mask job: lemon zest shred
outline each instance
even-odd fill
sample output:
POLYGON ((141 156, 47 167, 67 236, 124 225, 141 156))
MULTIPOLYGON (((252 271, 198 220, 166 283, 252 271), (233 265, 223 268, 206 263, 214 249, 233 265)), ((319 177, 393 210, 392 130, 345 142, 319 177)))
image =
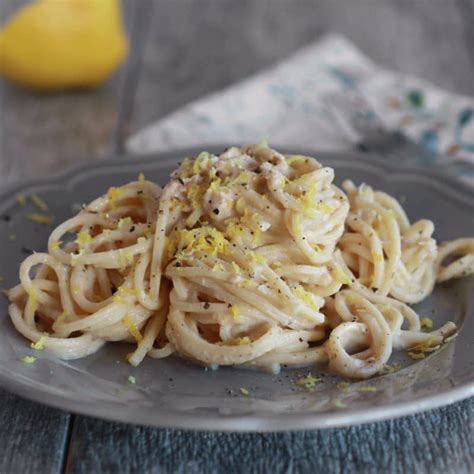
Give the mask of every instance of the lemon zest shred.
POLYGON ((48 248, 50 252, 57 249, 62 245, 63 241, 59 241, 54 241, 49 244, 49 248, 48 248))
POLYGON ((372 252, 372 256, 374 264, 375 263, 379 263, 383 262, 384 258, 382 257, 384 256, 379 253, 375 252, 372 252))
POLYGON ((54 323, 54 326, 58 326, 64 323, 65 320, 67 316, 67 311, 64 310, 58 317, 54 323))
POLYGON ((252 262, 257 263, 266 263, 266 258, 256 252, 252 251, 249 251, 247 254, 252 262))
POLYGON ((218 262, 220 263, 216 263, 213 267, 212 270, 216 272, 225 272, 227 271, 222 263, 218 262))
POLYGON ((240 288, 248 288, 252 286, 252 281, 249 279, 245 279, 237 283, 237 286, 240 288))
POLYGON ((306 377, 301 378, 296 381, 295 382, 296 385, 303 386, 308 389, 313 389, 316 385, 316 383, 320 382, 322 378, 316 377, 315 377, 310 373, 308 373, 306 377))
POLYGON ((431 329, 433 326, 433 322, 431 318, 426 317, 421 319, 420 324, 422 329, 431 329))
POLYGON ((136 378, 133 376, 132 375, 128 376, 128 379, 127 379, 130 384, 135 385, 136 383, 136 378))
POLYGON ((127 217, 119 219, 117 227, 120 229, 121 228, 129 226, 132 226, 134 223, 131 217, 127 217))
POLYGON ((139 343, 143 341, 143 337, 141 333, 128 315, 126 315, 122 318, 122 322, 128 330, 131 335, 133 336, 137 343, 139 343))
POLYGON ((39 350, 43 350, 45 346, 44 345, 45 337, 43 336, 41 336, 38 340, 30 345, 32 349, 39 350))
POLYGON ((238 264, 234 261, 232 261, 231 264, 233 269, 235 273, 239 274, 241 269, 240 268, 238 264))
POLYGON ((36 213, 30 213, 25 217, 29 220, 35 223, 45 225, 50 225, 54 222, 54 217, 52 216, 36 213))
POLYGON ((120 188, 116 187, 110 187, 107 192, 107 196, 109 203, 111 209, 114 209, 116 207, 116 203, 118 199, 119 199, 123 192, 120 188))
POLYGON ((415 352, 411 351, 407 353, 409 357, 415 360, 420 360, 425 358, 426 357, 425 353, 421 352, 415 352))
POLYGON ((76 243, 81 247, 88 245, 94 240, 88 231, 80 231, 77 235, 75 242, 76 243))
POLYGON ((229 309, 230 312, 234 320, 238 322, 241 321, 240 309, 238 305, 231 305, 229 309))
POLYGON ((119 287, 116 293, 114 294, 112 299, 114 303, 119 304, 124 304, 128 303, 124 296, 130 295, 128 296, 137 296, 138 292, 138 290, 134 288, 119 287))
POLYGON ((310 157, 307 157, 303 155, 287 155, 289 156, 285 156, 286 163, 289 165, 292 165, 293 163, 300 162, 304 162, 310 157))
POLYGON ((226 340, 224 344, 228 346, 238 346, 250 344, 252 342, 250 338, 247 336, 243 336, 245 337, 239 337, 231 339, 226 340))
POLYGON ((314 310, 317 311, 319 310, 318 306, 316 305, 314 301, 311 293, 307 291, 300 285, 295 288, 292 289, 292 292, 296 297, 314 310))
POLYGON ((28 294, 27 309, 30 311, 34 311, 36 310, 37 302, 37 297, 35 289, 31 290, 33 291, 28 292, 28 294))
POLYGON ((362 393, 374 393, 378 391, 378 390, 376 387, 372 386, 361 386, 363 387, 359 387, 357 390, 362 393))
POLYGON ((437 338, 433 337, 431 337, 426 340, 422 342, 415 344, 409 348, 413 351, 430 352, 435 350, 440 347, 438 346, 440 345, 437 338))
POLYGON ((244 387, 240 387, 240 389, 239 389, 241 394, 245 396, 249 395, 249 391, 245 388, 244 387))
POLYGON ((140 172, 138 176, 139 187, 140 186, 142 189, 144 186, 145 180, 145 176, 143 172, 140 172))
POLYGON ((24 206, 26 204, 26 200, 25 196, 21 194, 17 194, 15 197, 15 200, 19 205, 24 206))
POLYGON ((344 271, 343 270, 340 265, 336 264, 333 269, 333 276, 335 280, 342 284, 345 284, 350 285, 351 281, 344 271))
POLYGON ((122 249, 120 249, 119 252, 119 264, 121 269, 123 269, 133 264, 134 259, 134 255, 133 252, 122 249))
POLYGON ((339 399, 335 399, 333 403, 336 408, 341 409, 346 408, 348 405, 341 400, 339 399))
POLYGON ((385 373, 393 373, 398 371, 401 370, 402 366, 401 365, 397 363, 392 363, 394 364, 385 364, 380 372, 380 373, 384 374, 385 373))
POLYGON ((263 137, 259 143, 257 145, 254 150, 256 153, 261 150, 264 149, 268 148, 268 141, 266 137, 263 137))
POLYGON ((345 382, 343 381, 336 384, 336 388, 339 390, 346 392, 347 392, 350 386, 351 385, 347 382, 345 382))
POLYGON ((24 364, 29 365, 33 364, 36 360, 36 357, 32 356, 25 356, 20 359, 24 364))
POLYGON ((44 212, 48 210, 48 206, 44 200, 43 200, 37 195, 33 193, 29 195, 29 197, 32 203, 39 209, 44 212))
POLYGON ((294 227, 294 231, 297 236, 301 236, 302 232, 302 218, 301 214, 296 214, 293 220, 294 227))
POLYGON ((323 213, 329 214, 333 212, 333 210, 330 206, 323 202, 319 203, 318 202, 315 206, 316 210, 323 213))

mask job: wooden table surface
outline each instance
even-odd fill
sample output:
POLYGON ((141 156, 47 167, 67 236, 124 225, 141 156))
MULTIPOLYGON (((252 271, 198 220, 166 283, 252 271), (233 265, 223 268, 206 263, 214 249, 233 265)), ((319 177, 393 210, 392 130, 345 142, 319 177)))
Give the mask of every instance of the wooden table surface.
MULTIPOLYGON (((421 76, 442 87, 468 95, 474 96, 474 0, 141 0, 124 0, 125 23, 132 41, 132 50, 127 62, 109 82, 96 91, 37 95, 0 81, 0 186, 32 176, 42 176, 81 160, 93 160, 123 150, 124 142, 130 134, 187 102, 237 81, 287 55, 326 32, 337 31, 347 36, 373 59, 391 68, 421 76)), ((0 390, 0 473, 117 472, 223 472, 227 461, 222 448, 209 441, 205 452, 195 454, 194 458, 182 455, 201 435, 190 432, 133 427, 69 414, 24 400, 0 390), (208 455, 214 461, 202 461, 208 455)), ((258 458, 258 463, 232 466, 234 472, 305 472, 318 466, 326 472, 436 472, 474 473, 473 426, 474 400, 470 399, 442 409, 402 419, 353 428, 296 435, 225 435, 223 443, 241 443, 248 437, 261 455, 269 447, 285 461, 272 465, 272 454, 258 458)), ((0 0, 0 23, 25 2, 21 0, 0 0)))

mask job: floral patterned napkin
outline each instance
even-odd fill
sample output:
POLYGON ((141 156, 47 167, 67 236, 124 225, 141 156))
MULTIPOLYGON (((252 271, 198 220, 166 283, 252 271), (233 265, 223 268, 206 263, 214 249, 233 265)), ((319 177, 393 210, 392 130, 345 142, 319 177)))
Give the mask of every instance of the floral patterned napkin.
POLYGON ((153 123, 137 133, 128 141, 128 150, 139 153, 217 143, 241 144, 267 138, 271 145, 314 150, 328 149, 339 150, 352 148, 355 144, 370 141, 383 134, 397 132, 424 147, 428 152, 413 158, 420 164, 436 163, 455 164, 465 178, 474 178, 474 99, 452 94, 418 78, 384 69, 370 60, 345 38, 331 34, 297 52, 273 67, 228 88, 200 99, 153 123))

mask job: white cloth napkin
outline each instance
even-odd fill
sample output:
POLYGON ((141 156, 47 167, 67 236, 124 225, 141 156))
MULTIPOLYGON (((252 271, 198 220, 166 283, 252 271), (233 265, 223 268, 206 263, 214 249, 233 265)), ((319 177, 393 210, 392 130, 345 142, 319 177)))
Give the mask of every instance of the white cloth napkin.
POLYGON ((298 149, 322 149, 343 150, 383 132, 399 131, 407 137, 434 152, 430 159, 448 163, 459 162, 474 164, 474 99, 449 93, 419 78, 387 70, 371 61, 346 39, 338 35, 332 34, 300 50, 291 57, 274 66, 228 88, 200 99, 149 125, 131 137, 127 144, 129 151, 139 153, 213 144, 239 144, 259 141, 266 137, 272 146, 283 146, 298 149))

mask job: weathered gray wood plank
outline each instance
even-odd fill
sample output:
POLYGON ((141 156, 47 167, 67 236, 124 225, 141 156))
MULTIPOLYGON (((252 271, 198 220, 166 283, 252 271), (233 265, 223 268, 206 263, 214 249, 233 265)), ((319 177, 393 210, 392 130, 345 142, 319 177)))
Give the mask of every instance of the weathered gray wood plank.
POLYGON ((135 131, 192 100, 233 83, 273 63, 326 32, 335 31, 347 36, 373 59, 391 68, 425 77, 440 86, 470 95, 474 95, 474 66, 472 50, 472 17, 466 13, 472 0, 447 1, 443 0, 299 0, 295 2, 288 0, 208 0, 204 1, 182 0, 175 2, 167 0, 156 0, 138 88, 130 130, 135 131))
POLYGON ((88 474, 94 472, 119 472, 123 474, 141 472, 166 474, 170 473, 219 473, 223 472, 242 473, 315 473, 319 472, 336 473, 423 473, 468 474, 474 471, 473 429, 473 416, 474 398, 442 409, 396 420, 357 427, 314 432, 272 433, 267 434, 203 433, 178 430, 161 430, 117 424, 84 417, 78 419, 70 457, 69 470, 71 474, 88 474), (447 431, 450 436, 443 436, 447 431))
POLYGON ((53 474, 61 472, 65 459, 65 449, 68 443, 68 429, 71 419, 71 415, 61 411, 51 409, 45 406, 24 400, 0 390, 0 474, 32 473, 53 474))

